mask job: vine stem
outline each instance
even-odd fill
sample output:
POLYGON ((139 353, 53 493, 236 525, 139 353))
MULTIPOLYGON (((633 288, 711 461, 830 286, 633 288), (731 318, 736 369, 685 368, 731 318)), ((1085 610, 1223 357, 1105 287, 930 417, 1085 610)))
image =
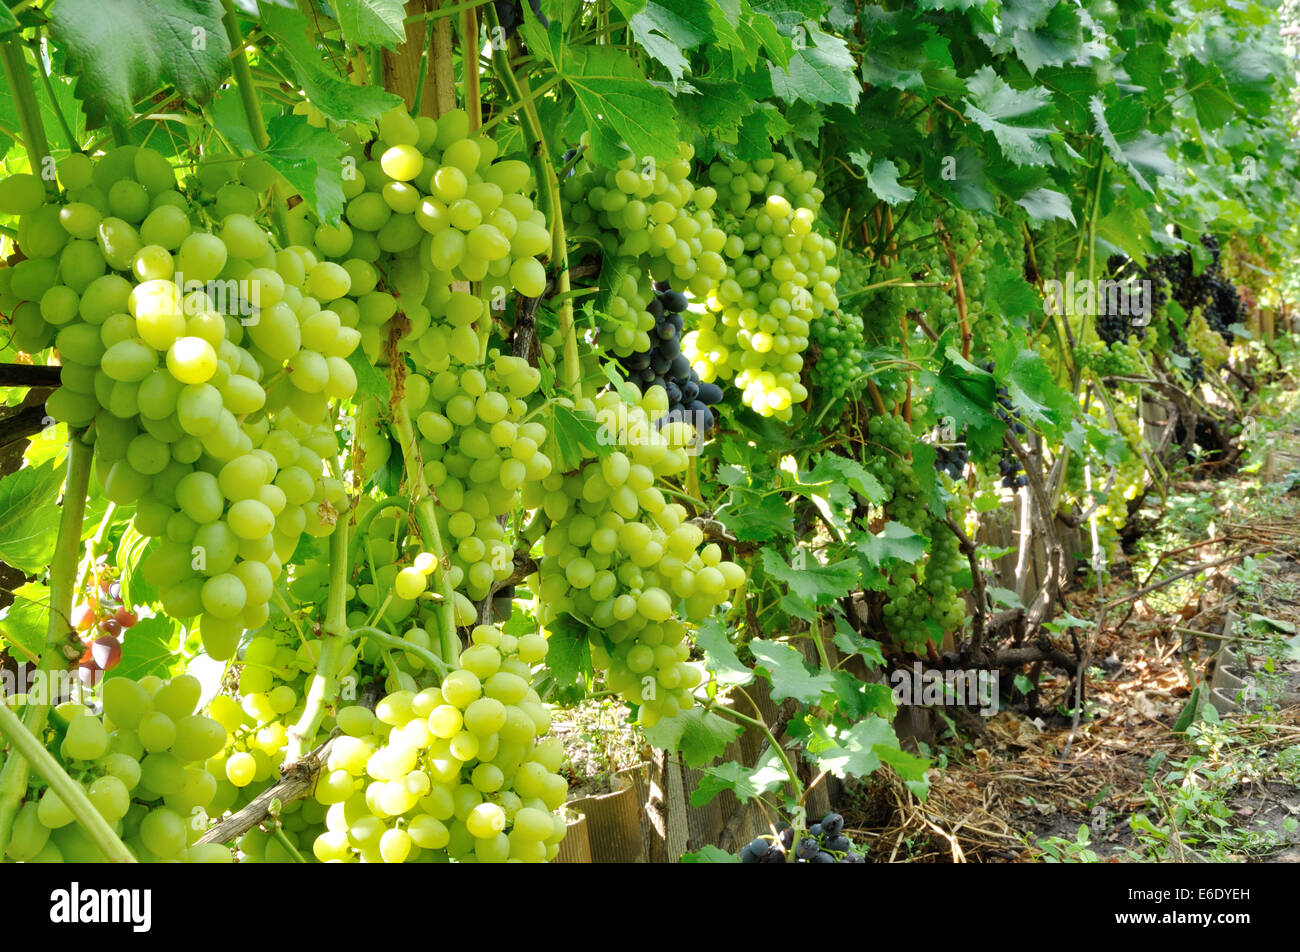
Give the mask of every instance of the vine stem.
POLYGON ((349 528, 345 513, 341 512, 329 545, 330 572, 325 621, 321 631, 324 644, 313 676, 309 685, 303 712, 298 721, 289 729, 285 763, 295 763, 302 758, 307 745, 315 736, 325 715, 327 706, 337 700, 339 671, 345 650, 351 639, 346 618, 349 528))
POLYGON ((482 125, 482 107, 481 103, 478 48, 479 28, 477 15, 475 7, 469 7, 462 12, 461 19, 462 47, 462 61, 464 70, 466 110, 469 118, 469 134, 477 133, 482 125))
MULTIPOLYGON (((0 65, 13 95, 15 109, 23 142, 33 174, 41 175, 43 161, 50 152, 34 88, 20 41, 15 38, 0 44, 0 65)), ((56 185, 53 181, 42 176, 47 192, 52 192, 56 185)))
MULTIPOLYGON (((783 763, 792 786, 799 795, 797 799, 801 802, 805 793, 792 762, 766 723, 759 717, 751 717, 731 708, 720 705, 714 708, 717 712, 759 729, 765 736, 772 749, 783 763)), ((754 709, 756 713, 760 713, 760 709, 750 695, 741 688, 737 687, 738 691, 754 709)))
POLYGON ((393 408, 393 428, 402 450, 405 468, 415 502, 415 517, 423 543, 438 561, 443 600, 440 636, 441 654, 446 664, 453 665, 458 662, 460 648, 456 625, 454 592, 448 575, 449 563, 437 524, 433 497, 426 481, 416 439, 404 400, 397 400, 393 408))
MULTIPOLYGON (((259 101, 257 87, 250 68, 245 51, 245 43, 238 26, 236 9, 232 0, 221 0, 223 11, 222 21, 226 31, 232 51, 231 64, 242 105, 254 143, 259 150, 264 150, 270 141, 259 101)), ((269 189, 268 197, 275 229, 281 241, 286 241, 288 236, 287 220, 278 184, 273 182, 269 189)))
MULTIPOLYGON (((59 649, 69 633, 68 619, 71 611, 92 458, 92 448, 74 434, 71 438, 64 494, 57 540, 50 568, 50 600, 46 640, 38 671, 45 676, 63 668, 67 662, 59 649)), ((8 758, 0 772, 0 856, 8 844, 18 807, 26 789, 31 762, 26 756, 8 758)), ((50 708, 49 704, 28 704, 21 723, 28 735, 39 737, 47 725, 50 708)))
POLYGON ((439 672, 440 676, 445 677, 449 671, 447 665, 432 651, 418 645, 414 645, 397 636, 372 626, 359 626, 353 629, 354 634, 370 638, 387 648, 406 652, 418 658, 427 665, 439 672))
POLYGON ((39 738, 25 727, 23 723, 7 704, 0 702, 0 730, 21 757, 17 758, 33 767, 65 804, 92 840, 112 863, 135 863, 136 859, 122 842, 105 819, 89 800, 83 788, 67 774, 45 747, 39 738))
POLYGON ((51 108, 64 135, 70 151, 75 152, 80 150, 75 135, 59 105, 42 52, 39 38, 32 46, 38 72, 44 89, 50 102, 51 108))
POLYGON ((499 20, 493 5, 488 3, 485 7, 492 39, 492 58, 495 70, 510 99, 520 107, 521 124, 533 153, 533 160, 541 190, 542 210, 550 223, 552 234, 551 259, 557 270, 556 294, 560 301, 558 324, 564 341, 563 354, 564 383, 576 398, 581 396, 581 372, 568 267, 567 238, 562 212, 559 180, 544 131, 526 80, 521 81, 512 70, 506 47, 495 41, 500 34, 499 20))

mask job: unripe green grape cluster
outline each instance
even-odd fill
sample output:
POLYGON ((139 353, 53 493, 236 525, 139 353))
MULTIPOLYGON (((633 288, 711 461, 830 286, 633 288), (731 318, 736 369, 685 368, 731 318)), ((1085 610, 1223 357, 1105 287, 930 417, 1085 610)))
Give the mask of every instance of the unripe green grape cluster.
MULTIPOLYGON (((122 677, 108 678, 103 685, 103 714, 97 714, 72 701, 57 707, 55 722, 62 730, 62 740, 51 748, 68 774, 82 786, 90 802, 141 862, 231 863, 230 850, 217 844, 197 844, 211 817, 221 812, 215 780, 204 765, 227 744, 227 732, 217 720, 195 712, 202 687, 192 676, 181 675, 166 681, 150 675, 137 681, 122 677)), ((70 808, 53 789, 32 787, 17 815, 5 857, 22 862, 103 862, 107 860, 78 824, 70 808)))
POLYGON ((861 387, 865 376, 870 367, 863 344, 864 330, 862 318, 857 314, 836 309, 825 314, 823 318, 812 325, 812 336, 820 349, 820 356, 812 370, 813 381, 821 388, 838 397, 861 387))
MULTIPOLYGON (((388 336, 386 325, 400 311, 407 323, 401 348, 419 348, 427 357, 443 352, 448 344, 442 337, 425 344, 422 338, 431 325, 450 319, 454 330, 474 338, 472 323, 489 303, 503 308, 508 290, 533 298, 544 293, 547 275, 540 259, 552 249, 549 225, 530 197, 532 171, 525 161, 498 158, 498 144, 486 136, 469 134, 469 118, 463 110, 451 110, 439 118, 413 117, 399 107, 379 118, 377 138, 362 143, 349 128, 339 134, 351 141, 343 183, 346 208, 338 224, 321 223, 302 205, 289 224, 293 239, 314 247, 323 257, 340 264, 354 280, 348 311, 355 313, 365 355, 376 363, 383 359, 388 336), (464 304, 452 289, 454 282, 468 282, 481 286, 473 316, 457 324, 464 304)), ((453 351, 464 361, 477 342, 453 351)))
POLYGON ((866 467, 886 490, 884 509, 888 519, 899 522, 928 539, 928 556, 924 562, 896 567, 890 573, 882 612, 887 632, 899 644, 915 649, 944 631, 959 627, 964 619, 964 604, 951 580, 961 567, 962 561, 955 537, 946 525, 929 512, 909 455, 917 442, 908 423, 900 415, 876 415, 868 423, 869 440, 879 451, 868 460, 866 467))
POLYGON ((692 691, 703 679, 697 667, 688 663, 690 645, 686 623, 700 623, 746 581, 743 568, 723 558, 719 546, 706 542, 699 527, 687 521, 684 507, 668 501, 654 484, 657 477, 680 475, 688 463, 684 447, 692 435, 686 423, 672 422, 658 429, 651 423, 666 411, 666 394, 654 387, 639 404, 626 405, 615 391, 578 404, 579 411, 593 412, 604 433, 619 435, 616 448, 603 458, 588 459, 576 472, 552 475, 525 488, 524 506, 540 510, 530 528, 541 540, 540 568, 530 580, 546 627, 567 611, 590 621, 592 665, 605 672, 608 685, 640 708, 640 722, 647 726, 691 707, 692 691))
POLYGON ((823 197, 812 171, 804 169, 800 161, 779 154, 753 163, 716 161, 708 168, 708 177, 717 188, 720 223, 728 235, 721 251, 727 273, 713 285, 705 299, 706 309, 699 319, 698 330, 683 338, 683 348, 703 381, 730 378, 741 391, 745 403, 762 415, 789 421, 792 407, 808 397, 800 378, 811 325, 838 304, 834 286, 838 278, 835 241, 814 230, 823 197))
POLYGON ((690 179, 694 149, 682 142, 676 160, 658 164, 653 158, 626 156, 612 169, 582 163, 562 185, 566 220, 574 223, 569 235, 574 241, 593 241, 602 247, 606 274, 616 275, 602 318, 602 343, 618 357, 649 350, 656 320, 646 311, 653 298, 652 280, 666 282, 702 297, 725 276, 726 266, 721 253, 727 239, 711 213, 718 194, 712 186, 697 187, 690 179))
POLYGON ((110 501, 136 507, 133 523, 139 534, 159 540, 142 563, 146 579, 158 588, 165 612, 180 620, 200 616, 204 646, 215 659, 230 658, 242 631, 266 622, 272 586, 304 533, 321 536, 331 533, 344 484, 325 470, 323 460, 337 454, 330 402, 350 398, 357 386, 348 358, 361 336, 325 305, 350 291, 349 273, 300 246, 276 251, 267 232, 243 211, 231 211, 210 231, 197 225, 166 161, 155 151, 127 145, 94 162, 74 154, 58 169, 65 192, 57 201, 31 206, 35 193, 21 197, 19 235, 27 261, 16 270, 7 290, 35 308, 63 363, 62 384, 46 404, 53 418, 93 432, 97 475, 110 501))
POLYGON ((567 783, 558 773, 564 754, 558 739, 546 738, 552 715, 532 686, 534 666, 544 659, 548 645, 542 634, 510 635, 493 626, 480 625, 471 632, 471 644, 437 687, 392 692, 378 702, 373 713, 363 706, 339 709, 335 721, 344 734, 334 740, 314 800, 326 808, 325 827, 311 846, 315 857, 323 862, 543 862, 556 857, 566 826, 557 812, 567 796, 567 783))

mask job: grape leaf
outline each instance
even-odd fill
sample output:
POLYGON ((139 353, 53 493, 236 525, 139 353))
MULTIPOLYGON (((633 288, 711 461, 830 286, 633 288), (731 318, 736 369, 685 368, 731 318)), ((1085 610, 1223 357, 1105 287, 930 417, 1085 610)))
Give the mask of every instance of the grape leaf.
POLYGON ((856 63, 844 40, 821 31, 814 26, 807 25, 808 42, 795 50, 788 65, 783 69, 773 63, 769 68, 774 96, 787 102, 804 101, 815 103, 840 103, 855 107, 861 94, 861 87, 856 75, 856 63))
POLYGON ((801 477, 805 485, 816 485, 830 483, 845 487, 864 496, 872 503, 879 503, 884 501, 886 495, 884 489, 875 477, 856 461, 834 453, 823 453, 818 457, 812 470, 801 477))
POLYGON ((715 846, 707 844, 695 852, 688 852, 682 855, 680 862, 684 864, 711 863, 740 863, 739 857, 715 846))
POLYGON ((18 650, 31 663, 37 663, 44 646, 48 627, 49 599, 49 589, 44 583, 34 582, 25 584, 12 591, 13 602, 0 612, 0 634, 7 643, 18 650))
POLYGON ((344 40, 359 46, 379 46, 389 50, 405 40, 404 11, 402 0, 333 0, 334 9, 344 40))
POLYGON ((675 81, 679 81, 690 64, 682 52, 699 46, 714 36, 708 2, 702 3, 696 0, 616 0, 615 5, 624 13, 635 39, 650 56, 665 66, 675 81))
POLYGON ((1029 349, 1013 338, 994 343, 992 348, 998 367, 998 376, 1007 388, 1014 406, 1035 423, 1054 428, 1064 423, 1074 412, 1074 404, 1069 392, 1057 385, 1050 370, 1038 352, 1029 349))
POLYGON ((1112 159, 1129 173, 1141 188, 1149 192, 1154 192, 1154 181, 1158 176, 1175 174, 1175 166, 1168 156, 1165 144, 1146 128, 1146 110, 1135 100, 1122 100, 1109 108, 1105 106, 1100 96, 1094 96, 1090 103, 1095 128, 1112 159))
POLYGON ((376 86, 352 84, 326 68, 311 38, 314 34, 311 25, 297 10, 281 7, 264 1, 261 5, 261 19, 264 29, 275 37, 278 49, 288 58, 292 72, 309 100, 322 113, 335 121, 348 123, 373 121, 390 109, 404 105, 401 98, 376 86))
POLYGON ((18 21, 7 5, 0 4, 0 35, 13 31, 19 27, 18 21))
POLYGON ((126 119, 133 115, 135 102, 153 92, 163 82, 171 84, 184 99, 205 102, 229 72, 230 44, 221 20, 222 10, 219 0, 59 0, 48 9, 50 32, 68 54, 70 72, 78 76, 76 91, 92 121, 99 122, 105 114, 114 119, 126 119))
POLYGON ((815 752, 810 751, 819 762, 820 767, 843 779, 850 777, 866 777, 881 765, 881 751, 898 748, 898 741, 890 722, 878 716, 871 716, 838 733, 831 745, 815 752))
POLYGON ((342 183, 343 168, 340 158, 346 147, 340 139, 326 130, 311 126, 303 116, 285 114, 272 119, 268 126, 269 141, 266 148, 259 153, 302 197, 305 203, 326 223, 337 223, 343 210, 344 202, 342 183))
POLYGON ((759 663, 758 670, 766 675, 772 684, 772 700, 778 703, 790 696, 805 704, 815 704, 824 693, 833 691, 833 682, 829 674, 822 672, 815 674, 809 672, 799 651, 785 643, 759 639, 749 642, 750 649, 759 663))
POLYGON ((823 604, 848 594, 858 582, 859 571, 855 559, 845 559, 824 566, 814 560, 808 565, 790 566, 774 548, 763 548, 761 559, 764 571, 776 581, 786 586, 794 596, 814 605, 823 604))
POLYGON ((60 509, 56 499, 64 477, 63 469, 51 459, 40 465, 24 467, 0 480, 0 560, 29 575, 44 572, 49 566, 55 546, 60 509))
POLYGON ((381 407, 387 406, 391 398, 391 383, 387 375, 381 373, 365 355, 361 347, 357 347, 346 359, 355 372, 358 384, 356 392, 373 397, 381 407))
POLYGON ((128 631, 122 642, 122 655, 118 666, 107 673, 105 678, 125 677, 135 681, 150 674, 165 678, 170 676, 172 663, 177 659, 179 644, 179 626, 171 619, 161 614, 142 620, 128 631))
POLYGON ((929 790, 928 772, 932 762, 927 759, 916 756, 897 748, 896 740, 894 745, 878 744, 874 749, 881 762, 891 767, 904 782, 905 786, 922 801, 926 800, 929 790))
POLYGON ((1059 219, 1075 224, 1076 220, 1068 197, 1060 192, 1046 188, 1039 188, 1026 193, 1017 200, 1016 204, 1025 210, 1032 222, 1044 223, 1059 219))
POLYGON ((606 45, 571 50, 556 63, 557 71, 573 91, 591 132, 593 161, 613 167, 623 158, 616 147, 620 137, 637 157, 651 156, 664 162, 677 158, 679 148, 677 122, 670 98, 665 90, 646 81, 646 77, 627 54, 606 45))
POLYGON ((867 534, 856 542, 855 548, 864 566, 877 567, 888 561, 917 562, 924 556, 926 549, 926 540, 903 524, 895 521, 888 521, 879 533, 867 534))
POLYGON ((1046 165, 1052 163, 1046 140, 1056 132, 1049 122, 1053 110, 1050 93, 1042 89, 1016 90, 994 72, 992 66, 984 66, 968 79, 968 96, 965 101, 966 115, 980 127, 992 135, 1008 159, 1017 165, 1046 165))
POLYGON ((704 653, 706 669, 713 673, 719 687, 727 687, 750 684, 754 678, 754 672, 740 661, 729 639, 725 625, 720 618, 714 616, 706 620, 695 633, 695 640, 704 653))
POLYGON ((569 613, 563 613, 549 627, 548 649, 546 657, 546 665, 560 690, 571 693, 582 690, 591 680, 594 675, 587 624, 569 613))
POLYGON ((916 194, 916 189, 902 185, 898 181, 898 169, 890 159, 880 159, 865 169, 867 185, 876 196, 891 205, 912 200, 916 194))
POLYGON ((652 745, 667 750, 680 752, 688 766, 699 768, 710 763, 724 753, 727 746, 742 733, 742 728, 722 716, 702 708, 694 707, 669 718, 664 718, 644 730, 645 737, 652 745))
POLYGON ((872 714, 891 718, 896 712, 892 689, 886 684, 863 682, 847 670, 832 671, 839 713, 848 719, 856 721, 872 714))
POLYGON ((719 793, 729 790, 743 803, 770 791, 778 790, 789 778, 784 765, 770 746, 752 769, 734 761, 706 769, 690 799, 692 807, 702 807, 714 799, 719 793))

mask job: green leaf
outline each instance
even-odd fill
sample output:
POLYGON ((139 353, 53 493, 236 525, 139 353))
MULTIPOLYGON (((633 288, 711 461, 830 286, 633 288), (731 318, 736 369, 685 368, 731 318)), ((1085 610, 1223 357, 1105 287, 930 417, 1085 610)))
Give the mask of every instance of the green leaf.
POLYGON ((675 160, 679 151, 677 121, 670 97, 665 90, 647 82, 646 77, 628 55, 607 45, 568 50, 575 62, 566 57, 557 64, 557 71, 573 91, 592 135, 592 156, 595 163, 613 167, 624 157, 615 147, 620 137, 638 158, 649 156, 662 161, 675 160))
POLYGON ((19 28, 19 23, 7 5, 0 4, 0 35, 5 34, 19 28))
POLYGON ((696 789, 690 796, 691 806, 698 808, 707 804, 723 791, 732 791, 738 800, 743 803, 769 792, 780 789, 789 779, 786 769, 774 750, 769 747, 757 765, 751 769, 735 762, 730 762, 706 769, 696 789))
POLYGON ((890 159, 883 159, 873 162, 871 156, 861 150, 849 153, 848 158, 865 174, 868 188, 880 199, 891 205, 909 201, 915 197, 916 193, 915 189, 901 185, 898 181, 898 169, 890 159))
POLYGON ((857 583, 859 572, 856 560, 846 559, 827 565, 822 565, 814 559, 810 565, 789 566, 774 548, 763 548, 761 559, 764 570, 771 578, 787 587, 792 595, 816 606, 847 595, 857 583))
POLYGON ((43 573, 49 567, 55 548, 60 509, 56 499, 64 477, 63 469, 52 459, 38 466, 22 468, 0 480, 0 560, 28 575, 43 573))
POLYGON ((1059 219, 1075 224, 1076 220, 1071 205, 1069 197, 1053 189, 1040 188, 1028 192, 1016 200, 1016 204, 1025 210, 1031 221, 1038 223, 1045 223, 1059 219))
POLYGON ((861 88, 856 75, 856 63, 844 40, 822 32, 814 26, 809 25, 807 31, 810 44, 795 50, 787 67, 769 66, 773 92, 777 98, 788 102, 803 101, 814 103, 840 103, 855 107, 861 94, 861 88))
POLYGON ((296 10, 265 2, 260 7, 262 26, 276 38, 277 47, 289 60, 291 70, 310 102, 326 116, 336 121, 347 123, 372 121, 391 109, 404 105, 401 98, 378 87, 366 85, 355 85, 326 68, 312 38, 315 34, 311 24, 296 10))
POLYGON ((873 503, 883 502, 886 496, 885 490, 874 476, 855 460, 833 453, 824 453, 818 456, 811 472, 803 474, 801 478, 805 485, 838 484, 862 495, 873 503))
POLYGON ((338 22, 345 41, 358 46, 379 46, 391 50, 405 40, 404 18, 405 12, 402 0, 332 0, 338 22))
POLYGON ((386 407, 391 399, 391 383, 387 375, 381 373, 365 355, 361 348, 357 348, 346 359, 355 372, 358 384, 357 392, 373 397, 381 407, 386 407))
POLYGON ((879 533, 867 534, 855 543, 855 548, 864 566, 875 568, 891 561, 914 563, 920 560, 925 554, 927 547, 926 539, 903 524, 895 521, 889 521, 879 533))
POLYGON ((928 759, 916 756, 898 749, 896 741, 894 745, 878 744, 874 749, 881 762, 891 767, 904 782, 905 786, 920 799, 924 802, 929 792, 928 770, 932 764, 928 759))
POLYGON ((555 461, 559 472, 569 472, 578 468, 585 459, 594 456, 602 458, 609 456, 619 435, 610 433, 588 412, 581 412, 552 401, 546 414, 550 418, 548 450, 555 450, 555 461))
POLYGON ((846 656, 861 655, 869 668, 884 666, 884 659, 880 642, 863 637, 838 613, 835 618, 835 632, 833 642, 846 656))
POLYGON ((1046 165, 1052 163, 1046 140, 1055 132, 1049 120, 1053 110, 1050 94, 1044 89, 1017 90, 1011 87, 988 66, 984 66, 968 80, 969 95, 966 101, 966 115, 980 127, 992 135, 1008 159, 1018 165, 1046 165))
POLYGON ((1129 173, 1141 188, 1154 193, 1156 177, 1175 174, 1176 167, 1169 157, 1165 143, 1148 130, 1146 111, 1138 101, 1123 100, 1107 108, 1100 96, 1094 96, 1089 103, 1095 128, 1112 159, 1129 173))
POLYGON ((646 739, 654 746, 666 750, 680 752, 688 766, 699 768, 711 763, 725 752, 726 747, 743 732, 740 726, 713 712, 694 707, 669 718, 663 718, 644 731, 646 739))
POLYGON ((571 614, 563 613, 549 626, 548 650, 545 663, 560 690, 570 690, 585 686, 595 676, 591 657, 588 625, 571 614))
POLYGON ((34 663, 40 659, 47 633, 49 612, 49 590, 45 584, 39 582, 25 583, 11 592, 14 598, 12 604, 0 611, 0 634, 5 642, 17 649, 29 663, 34 663))
POLYGON ((993 349, 998 368, 997 375, 1007 388, 1014 406, 1033 422, 1054 428, 1065 422, 1073 413, 1075 408, 1070 393, 1057 385, 1041 354, 1026 347, 1020 341, 1009 339, 994 344, 993 349))
POLYGON ((996 586, 988 586, 987 591, 995 605, 1001 605, 1005 607, 1021 609, 1025 607, 1016 592, 1012 590, 996 586))
POLYGON ((823 673, 812 674, 807 669, 799 652, 788 644, 760 639, 755 639, 748 644, 750 649, 760 664, 759 671, 766 674, 772 685, 772 700, 778 703, 788 697, 810 705, 817 702, 823 694, 833 690, 833 681, 829 674, 823 673))
POLYGON ((221 21, 222 9, 219 0, 58 0, 48 8, 50 32, 67 53, 71 73, 78 76, 77 93, 86 105, 87 114, 97 121, 105 115, 124 121, 134 114, 134 102, 154 92, 162 83, 172 84, 183 99, 205 102, 229 72, 230 45, 221 21))
POLYGON ((706 845, 694 852, 688 852, 682 855, 680 862, 684 864, 697 863, 740 863, 739 856, 725 851, 713 845, 706 845))
POLYGON ((106 674, 106 679, 124 677, 134 680, 150 675, 166 678, 170 676, 173 662, 177 661, 179 648, 179 626, 167 616, 158 615, 142 620, 129 630, 122 643, 122 656, 119 665, 106 674))
POLYGON ((852 721, 858 721, 871 714, 892 718, 896 712, 892 689, 886 684, 863 682, 846 670, 836 670, 833 674, 838 709, 837 713, 852 721))
POLYGON ((724 688, 752 683, 755 673, 740 661, 729 639, 727 630, 722 620, 717 617, 709 617, 695 633, 695 641, 704 653, 706 669, 713 673, 719 687, 724 688))
POLYGON ((284 114, 271 120, 268 126, 269 141, 266 149, 258 152, 302 197, 304 201, 324 222, 337 223, 344 208, 342 155, 346 147, 338 137, 325 130, 311 126, 303 115, 284 114))
POLYGON ((682 51, 696 48, 714 36, 710 12, 711 3, 695 0, 615 0, 615 4, 626 16, 634 38, 650 56, 665 66, 675 81, 680 80, 690 64, 682 51))
POLYGON ((850 777, 866 777, 881 765, 880 750, 898 749, 898 741, 890 722, 878 716, 872 716, 837 734, 831 746, 821 750, 816 754, 820 767, 843 779, 850 777))

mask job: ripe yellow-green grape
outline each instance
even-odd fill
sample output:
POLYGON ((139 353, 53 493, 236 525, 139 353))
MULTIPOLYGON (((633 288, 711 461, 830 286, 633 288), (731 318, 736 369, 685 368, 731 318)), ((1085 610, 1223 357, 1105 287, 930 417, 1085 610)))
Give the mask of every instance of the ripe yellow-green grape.
POLYGON ((557 812, 567 793, 567 783, 557 773, 563 758, 562 746, 546 736, 551 714, 531 685, 533 667, 546 656, 546 640, 537 635, 515 638, 490 625, 473 628, 470 646, 438 687, 393 692, 379 701, 373 714, 361 707, 344 707, 336 718, 345 734, 335 739, 314 799, 326 808, 325 829, 314 840, 311 851, 321 862, 542 862, 555 858, 566 827, 557 812))

